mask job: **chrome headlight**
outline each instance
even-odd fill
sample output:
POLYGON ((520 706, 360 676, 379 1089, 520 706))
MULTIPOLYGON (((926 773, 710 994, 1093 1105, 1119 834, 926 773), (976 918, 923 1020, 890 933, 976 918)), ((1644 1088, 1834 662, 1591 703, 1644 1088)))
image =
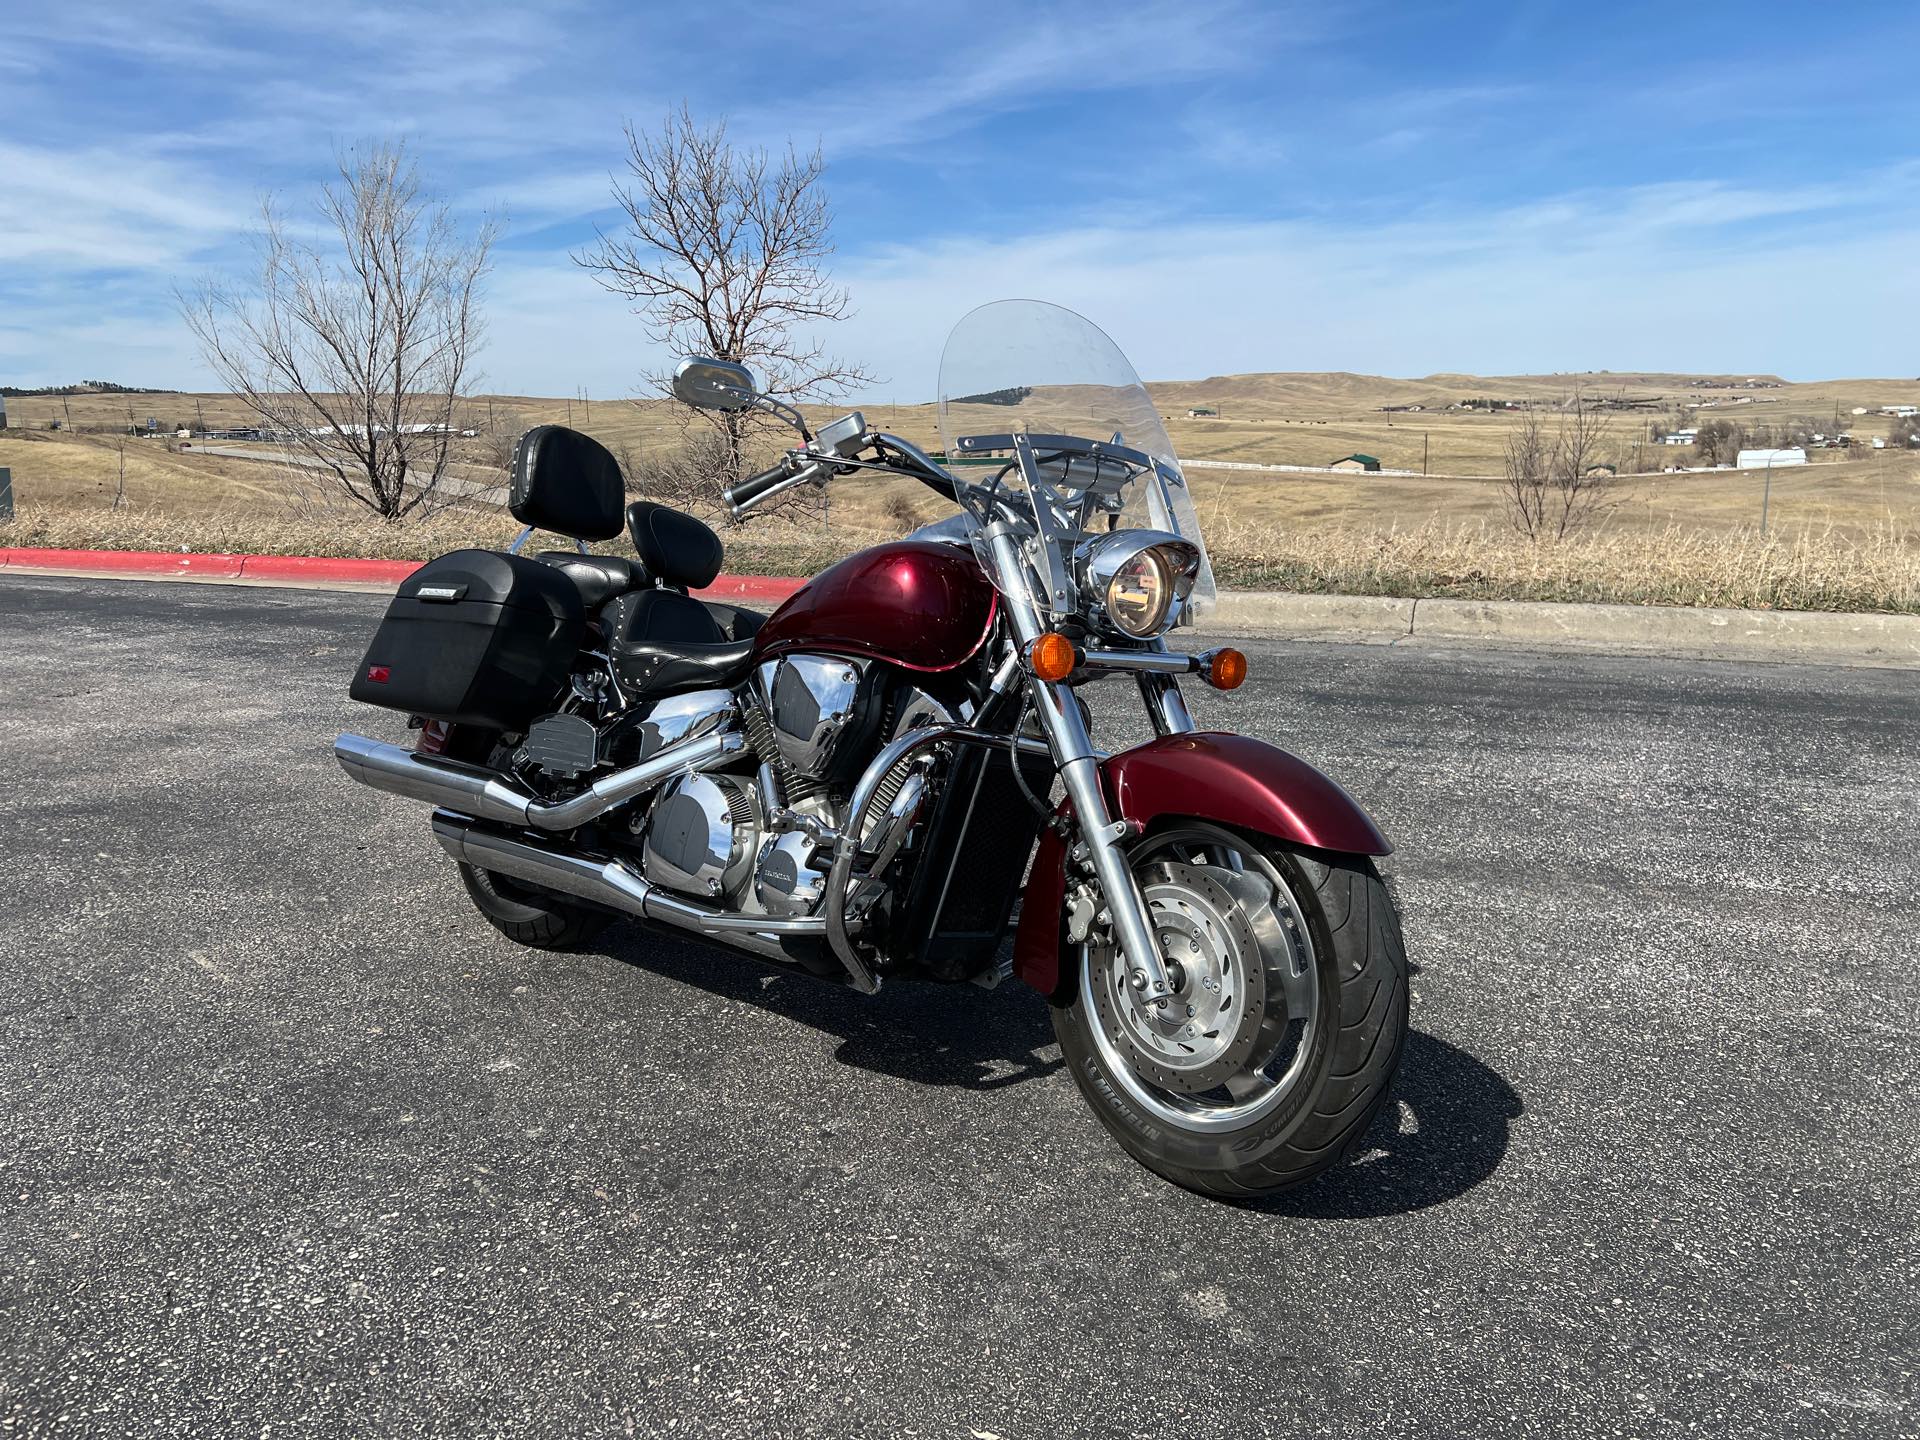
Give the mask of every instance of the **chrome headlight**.
POLYGON ((1134 639, 1148 639, 1161 633, 1177 618, 1178 608, 1191 591, 1200 563, 1200 551, 1193 544, 1171 533, 1149 530, 1117 531, 1093 540, 1082 552, 1080 567, 1082 590, 1096 623, 1103 623, 1134 639))

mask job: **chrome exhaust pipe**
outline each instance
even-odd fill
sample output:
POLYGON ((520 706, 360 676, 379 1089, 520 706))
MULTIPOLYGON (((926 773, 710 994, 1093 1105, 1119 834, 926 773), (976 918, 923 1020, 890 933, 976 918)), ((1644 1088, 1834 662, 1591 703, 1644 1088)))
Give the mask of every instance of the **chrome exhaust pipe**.
POLYGON ((708 766, 742 751, 746 740, 736 732, 711 733, 672 745, 640 764, 603 777, 580 795, 555 803, 542 802, 485 767, 412 751, 354 734, 341 734, 335 745, 336 757, 349 777, 378 790, 428 802, 439 807, 498 823, 568 831, 642 794, 676 773, 708 766))
POLYGON ((780 937, 825 937, 825 919, 814 917, 781 918, 716 912, 667 894, 620 861, 573 855, 541 837, 508 835, 488 828, 466 815, 436 809, 431 822, 436 840, 451 857, 480 869, 510 877, 644 919, 680 928, 709 939, 766 957, 789 962, 800 958, 787 950, 780 937))

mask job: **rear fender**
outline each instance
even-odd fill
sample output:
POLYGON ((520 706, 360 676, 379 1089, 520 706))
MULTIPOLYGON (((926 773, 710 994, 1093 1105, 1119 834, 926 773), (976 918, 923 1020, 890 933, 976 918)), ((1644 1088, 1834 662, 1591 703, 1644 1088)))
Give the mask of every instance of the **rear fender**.
MULTIPOLYGON (((1146 828, 1167 817, 1189 817, 1269 836, 1300 846, 1341 853, 1380 856, 1390 853, 1391 844, 1364 810, 1333 780, 1291 754, 1253 738, 1225 733, 1196 732, 1162 737, 1114 755, 1101 764, 1102 787, 1112 816, 1146 828)), ((1066 884, 1064 843, 1052 827, 1043 832, 1025 890, 1015 941, 1014 973, 1058 1004, 1066 1001, 1060 968, 1062 914, 1066 884)), ((1057 813, 1070 814, 1066 801, 1057 813)))

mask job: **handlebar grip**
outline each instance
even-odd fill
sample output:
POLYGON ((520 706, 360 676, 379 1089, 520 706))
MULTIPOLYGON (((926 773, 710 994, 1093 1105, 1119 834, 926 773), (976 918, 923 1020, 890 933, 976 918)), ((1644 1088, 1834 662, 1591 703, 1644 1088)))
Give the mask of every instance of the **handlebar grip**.
POLYGON ((731 510, 737 513, 753 503, 770 490, 790 477, 793 472, 790 458, 784 458, 766 470, 745 478, 735 485, 723 491, 722 498, 731 510))

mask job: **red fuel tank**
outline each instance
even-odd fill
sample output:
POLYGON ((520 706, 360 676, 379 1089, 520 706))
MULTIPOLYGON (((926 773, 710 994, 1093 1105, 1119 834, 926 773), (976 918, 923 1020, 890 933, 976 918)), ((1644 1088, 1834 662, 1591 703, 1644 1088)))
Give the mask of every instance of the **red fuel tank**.
POLYGON ((931 542, 901 541, 876 546, 849 557, 817 575, 777 609, 757 632, 755 662, 795 651, 815 651, 875 659, 920 672, 951 671, 971 658, 986 640, 996 615, 997 595, 970 552, 931 542))

